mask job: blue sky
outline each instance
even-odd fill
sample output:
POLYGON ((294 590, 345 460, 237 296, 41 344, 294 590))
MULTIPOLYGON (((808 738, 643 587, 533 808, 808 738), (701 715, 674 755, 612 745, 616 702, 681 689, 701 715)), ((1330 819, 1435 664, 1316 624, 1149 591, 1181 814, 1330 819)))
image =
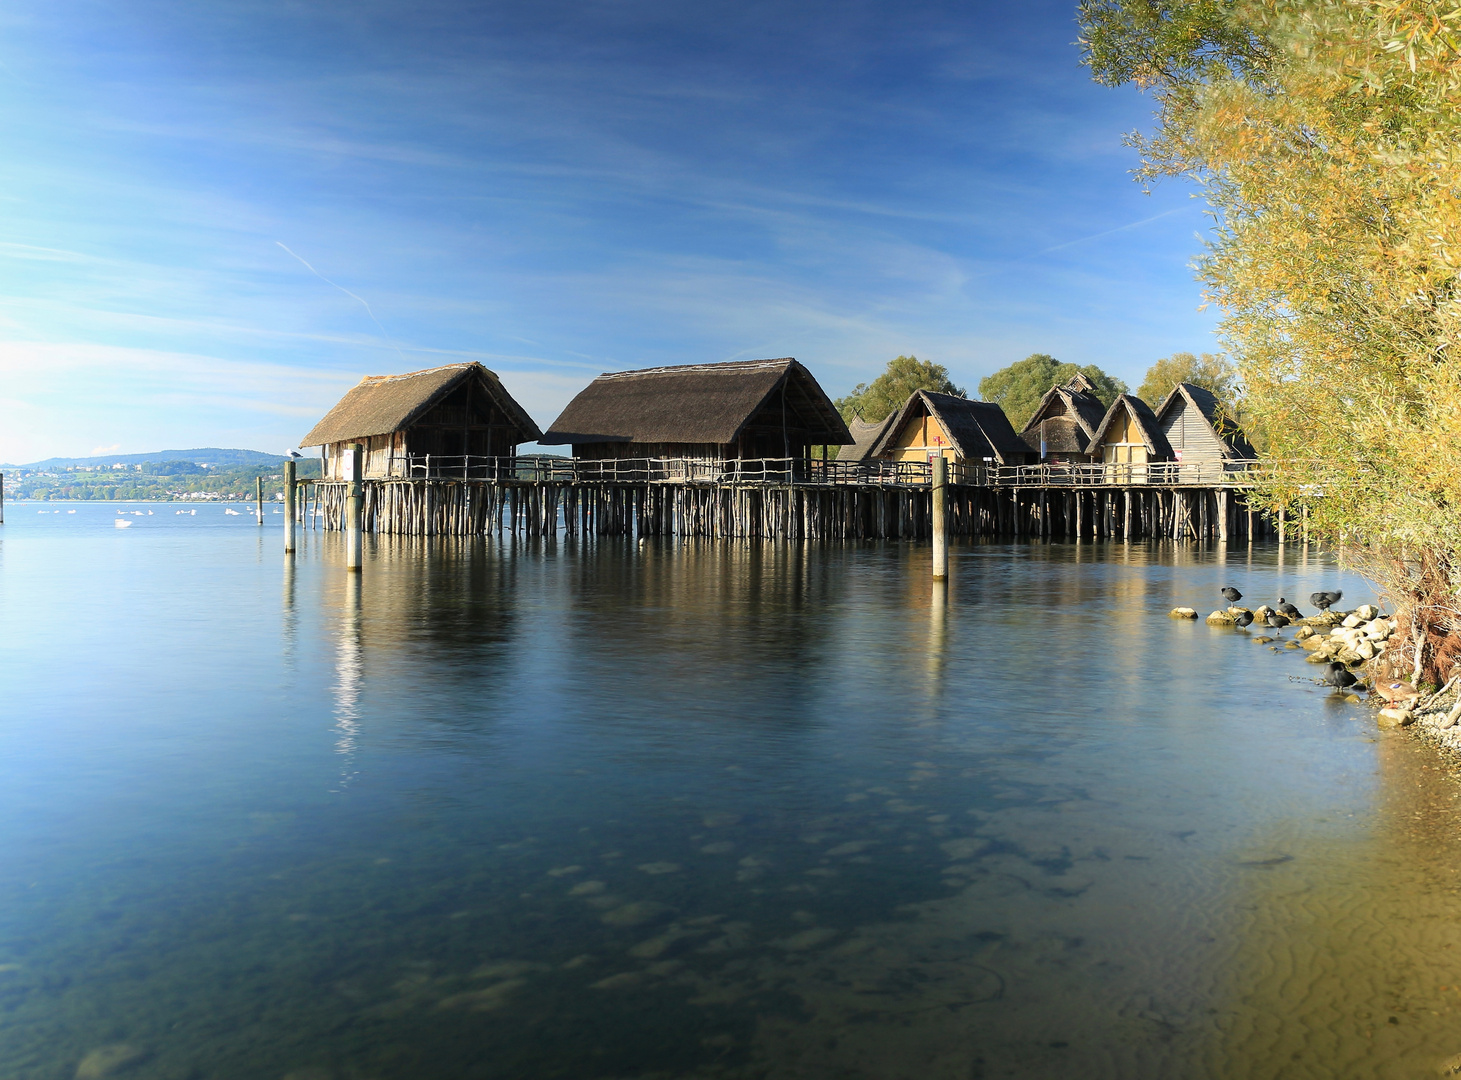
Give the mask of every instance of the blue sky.
POLYGON ((1094 85, 1079 65, 1073 3, 894 2, 381 2, 377 0, 11 0, 0 24, 0 461, 210 445, 287 450, 358 377, 475 358, 491 366, 543 426, 598 372, 665 364, 795 355, 838 397, 902 352, 941 362, 972 392, 981 377, 1034 351, 1100 366, 1134 384, 1158 356, 1217 348, 1190 266, 1208 219, 1180 183, 1143 196, 1120 134, 1149 122, 1151 101, 1094 85))

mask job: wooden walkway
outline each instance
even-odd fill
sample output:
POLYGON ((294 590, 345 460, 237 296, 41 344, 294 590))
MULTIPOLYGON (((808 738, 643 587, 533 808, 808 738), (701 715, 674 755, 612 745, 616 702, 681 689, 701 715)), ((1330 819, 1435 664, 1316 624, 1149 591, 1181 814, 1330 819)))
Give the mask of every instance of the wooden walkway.
MULTIPOLYGON (((619 459, 588 461, 543 456, 513 459, 441 459, 402 463, 402 475, 363 480, 364 531, 412 535, 482 535, 504 531, 529 535, 672 536, 810 539, 927 538, 931 533, 931 466, 921 462, 832 462, 773 459, 722 462, 685 459, 619 459)), ((950 467, 949 528, 952 535, 1017 538, 1154 538, 1246 541, 1274 536, 1279 524, 1248 507, 1243 496, 1257 474, 1253 469, 1175 464, 999 467, 956 465, 950 467)), ((315 481, 304 490, 304 523, 317 528, 340 530, 345 518, 347 483, 315 481)))

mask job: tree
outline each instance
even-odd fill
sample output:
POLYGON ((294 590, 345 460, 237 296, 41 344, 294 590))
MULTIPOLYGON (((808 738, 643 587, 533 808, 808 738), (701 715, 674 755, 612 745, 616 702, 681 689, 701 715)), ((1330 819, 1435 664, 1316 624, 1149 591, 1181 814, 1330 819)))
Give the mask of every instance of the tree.
POLYGON ((1188 382, 1209 390, 1228 408, 1232 410, 1236 393, 1236 370, 1230 362, 1219 354, 1204 353, 1200 357, 1189 352, 1179 352, 1159 360, 1150 367, 1136 395, 1154 408, 1159 405, 1179 382, 1188 382))
POLYGON ((849 395, 834 402, 844 419, 850 421, 857 416, 868 422, 880 421, 902 406, 915 390, 927 390, 962 397, 966 396, 965 390, 953 384, 944 365, 919 360, 914 356, 900 356, 889 362, 884 372, 870 383, 858 384, 849 395))
POLYGON ((1083 0, 1080 8, 1085 59, 1099 82, 1134 83, 1153 92, 1157 107, 1155 133, 1130 140, 1142 155, 1140 178, 1182 176, 1200 183, 1215 213, 1216 229, 1198 266, 1208 294, 1223 310, 1220 332, 1238 363, 1247 409, 1267 430, 1271 460, 1256 493, 1271 507, 1308 508, 1310 533, 1327 539, 1396 602, 1413 674, 1442 682, 1461 652, 1461 332, 1461 135, 1460 26, 1432 0, 1199 0, 1083 0))
POLYGON ((1018 432, 1028 422, 1046 391, 1080 373, 1095 385, 1095 394, 1108 409, 1118 394, 1128 391, 1125 383, 1108 375, 1094 364, 1080 367, 1072 363, 1062 363, 1047 354, 1035 353, 982 379, 978 388, 982 399, 999 403, 1018 432))

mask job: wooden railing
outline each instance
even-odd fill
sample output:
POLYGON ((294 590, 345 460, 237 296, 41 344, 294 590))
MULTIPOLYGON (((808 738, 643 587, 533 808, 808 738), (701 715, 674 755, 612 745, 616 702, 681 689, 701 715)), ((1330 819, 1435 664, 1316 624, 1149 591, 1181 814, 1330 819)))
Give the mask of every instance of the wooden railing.
MULTIPOLYGON (((918 461, 849 461, 790 458, 725 459, 667 458, 618 458, 589 460, 547 455, 528 455, 514 458, 461 455, 429 455, 397 460, 398 479, 449 479, 546 483, 569 483, 753 485, 793 485, 883 487, 927 487, 931 482, 931 465, 918 461)), ((963 486, 1069 488, 1149 486, 1245 486, 1257 478, 1264 462, 1174 462, 1141 464, 1048 464, 1023 466, 959 463, 949 465, 949 483, 963 486)))

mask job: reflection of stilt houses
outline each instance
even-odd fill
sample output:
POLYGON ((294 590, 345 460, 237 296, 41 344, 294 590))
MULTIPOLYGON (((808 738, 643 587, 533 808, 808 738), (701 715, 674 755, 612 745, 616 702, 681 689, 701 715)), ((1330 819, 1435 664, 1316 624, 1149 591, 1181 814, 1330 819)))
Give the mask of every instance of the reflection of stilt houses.
POLYGON ((1107 464, 1138 465, 1176 460, 1173 450, 1152 409, 1141 399, 1129 394, 1119 394, 1092 438, 1090 456, 1107 464))
POLYGON ((779 459, 810 460, 811 446, 848 444, 852 437, 832 402, 807 369, 793 358, 655 368, 601 375, 573 399, 540 441, 545 445, 570 444, 574 458, 594 460, 657 458, 720 462, 738 459, 779 459))
POLYGON ((1240 429, 1225 417, 1218 399, 1208 390, 1190 383, 1178 383, 1155 411, 1157 420, 1173 451, 1174 459, 1185 464, 1196 462, 1226 464, 1256 459, 1257 454, 1240 429))
POLYGON ((1091 442, 1107 411, 1094 392, 1094 385, 1083 375, 1078 373, 1065 383, 1049 389, 1020 434, 1029 448, 1053 463, 1084 463, 1092 460, 1091 442))
POLYGON ((957 463, 976 465, 1023 465, 1033 457, 1029 447, 1015 432, 1003 410, 998 404, 972 400, 920 389, 914 392, 888 423, 871 449, 869 457, 887 460, 926 462, 941 454, 957 463))
POLYGON ((535 439, 541 434, 536 424, 504 388, 495 373, 476 362, 444 366, 405 374, 365 377, 343 397, 300 443, 301 447, 321 446, 325 481, 343 478, 342 459, 350 443, 363 445, 363 474, 365 478, 489 477, 510 466, 518 444, 535 439))

